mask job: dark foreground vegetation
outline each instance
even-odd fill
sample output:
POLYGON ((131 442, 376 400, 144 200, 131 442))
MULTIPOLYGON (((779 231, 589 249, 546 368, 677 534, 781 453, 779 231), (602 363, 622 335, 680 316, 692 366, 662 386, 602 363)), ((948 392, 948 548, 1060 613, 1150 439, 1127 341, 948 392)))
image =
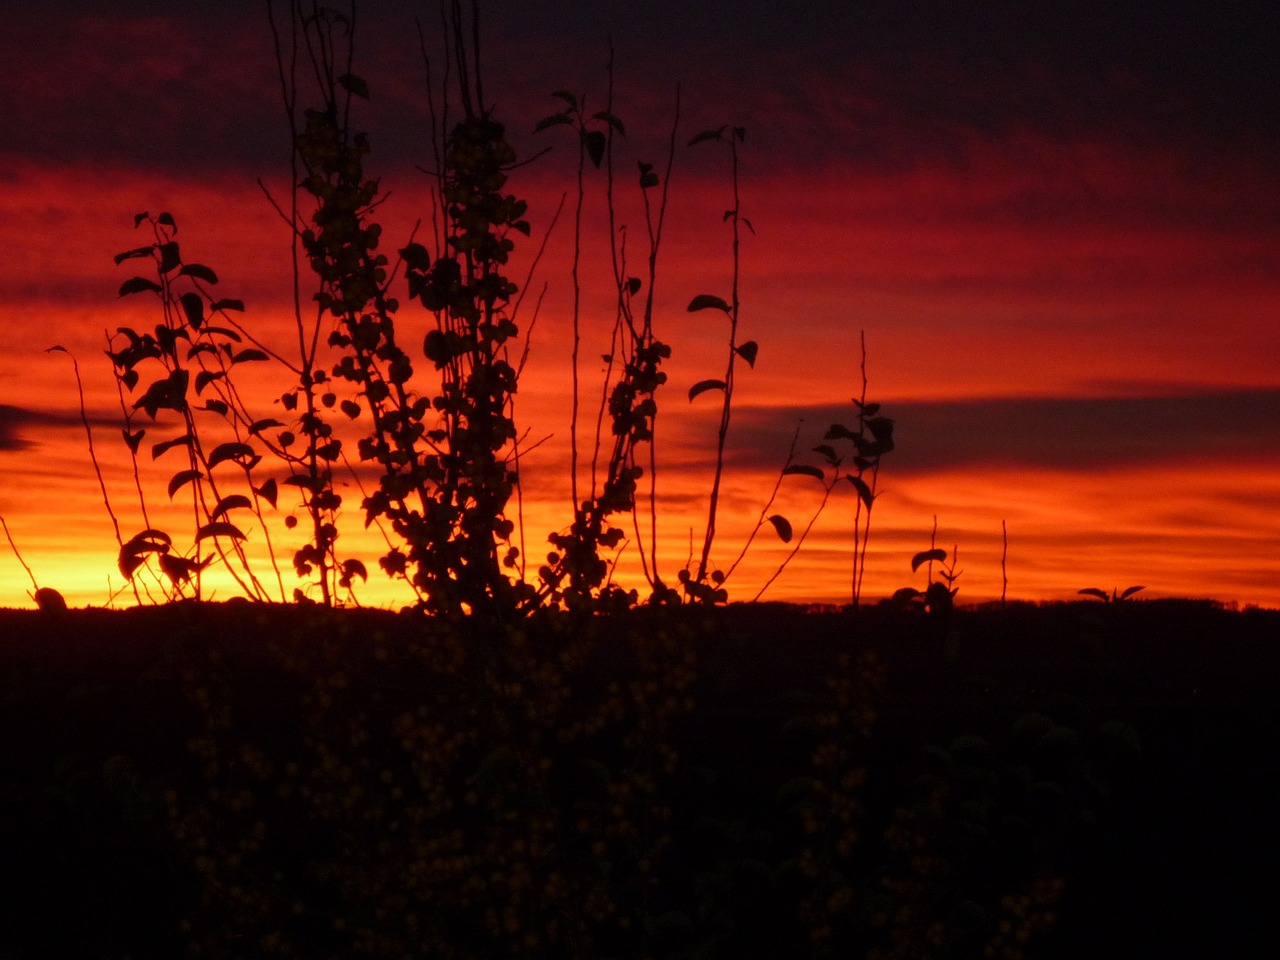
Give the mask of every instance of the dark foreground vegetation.
POLYGON ((1260 955, 1280 934, 1273 902, 1280 838, 1273 783, 1280 738, 1280 613, 1169 601, 957 611, 950 625, 896 611, 806 612, 782 606, 634 611, 615 619, 550 616, 498 632, 381 612, 239 604, 0 614, 0 864, 0 957, 303 957, 1187 957, 1260 955))

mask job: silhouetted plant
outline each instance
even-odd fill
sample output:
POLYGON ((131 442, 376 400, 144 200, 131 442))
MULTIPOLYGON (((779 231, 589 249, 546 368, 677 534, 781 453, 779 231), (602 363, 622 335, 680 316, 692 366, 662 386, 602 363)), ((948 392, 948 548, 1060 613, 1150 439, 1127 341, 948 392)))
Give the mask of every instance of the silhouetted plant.
MULTIPOLYGON (((150 257, 156 278, 134 277, 121 286, 121 295, 155 294, 164 317, 152 332, 121 327, 111 344, 144 529, 130 538, 118 533, 121 569, 130 580, 154 558, 165 597, 201 596, 202 573, 215 556, 221 557, 245 594, 261 600, 285 594, 278 568, 270 591, 253 571, 235 510, 254 514, 275 568, 263 510, 276 507, 280 485, 297 488, 307 540, 293 552, 293 571, 310 586, 292 593, 333 604, 368 577, 363 561, 339 557, 339 469, 350 469, 362 491, 365 526, 376 525, 389 544, 379 563, 385 573, 408 584, 423 611, 449 615, 483 612, 490 618, 523 617, 544 605, 611 611, 636 605, 640 593, 613 583, 630 513, 641 566, 653 603, 681 600, 660 574, 654 426, 670 348, 655 335, 654 294, 680 115, 678 91, 664 178, 650 162, 637 164, 644 216, 643 269, 629 268, 625 229, 616 224, 614 144, 626 131, 613 106, 611 66, 606 109, 588 113, 585 98, 558 90, 561 109, 537 123, 536 130, 569 125, 577 140, 570 484, 574 518, 547 537, 552 549, 529 580, 522 522, 517 533, 520 447, 513 406, 521 368, 509 352, 521 340, 519 287, 506 275, 517 237, 532 235, 525 202, 504 190, 516 156, 485 97, 481 80, 477 23, 465 24, 460 3, 445 9, 446 77, 438 107, 431 91, 435 189, 428 236, 405 243, 394 262, 381 251, 381 181, 365 170, 370 145, 353 118, 370 87, 354 70, 354 15, 292 0, 286 27, 269 4, 281 90, 293 137, 291 190, 286 201, 269 198, 292 232, 296 353, 266 344, 237 319, 242 302, 213 297, 214 271, 180 257, 172 215, 139 216, 152 230, 155 242, 121 253, 116 262, 150 257), (588 162, 604 171, 616 307, 597 417, 589 491, 583 489, 580 446, 581 230, 588 162), (179 420, 178 434, 152 446, 153 457, 185 449, 188 461, 170 478, 169 497, 190 488, 196 524, 189 550, 150 521, 137 458, 145 431, 136 419, 161 415, 179 420), (295 381, 277 399, 283 420, 251 416, 234 382, 234 367, 266 359, 280 363, 295 381), (402 302, 392 289, 402 274, 408 297, 431 317, 420 358, 406 346, 397 324, 402 302), (233 465, 243 474, 243 492, 222 489, 233 465), (642 532, 641 483, 648 468, 647 530, 642 532), (141 372, 154 366, 160 371, 135 399, 141 372), (352 459, 373 469, 371 489, 354 471, 352 459), (301 275, 312 274, 315 292, 306 299, 301 275)), ((759 345, 739 340, 741 228, 754 229, 741 212, 739 157, 744 128, 724 126, 689 140, 727 144, 731 162, 732 273, 728 299, 704 293, 691 299, 688 312, 722 311, 728 323, 724 376, 692 385, 688 399, 719 390, 722 398, 702 547, 679 574, 685 600, 724 603, 726 571, 712 563, 738 359, 754 367, 759 345)), ((832 426, 825 440, 852 442, 852 469, 839 476, 856 487, 854 598, 857 602, 880 457, 893 448, 892 423, 866 401, 865 342, 857 427, 832 426)), ((779 476, 814 474, 825 484, 822 502, 778 572, 793 558, 835 486, 820 469, 795 464, 790 454, 779 476)), ((785 543, 793 539, 790 521, 769 511, 779 488, 775 485, 756 531, 767 521, 785 543)), ((835 469, 844 460, 828 442, 817 448, 835 469)), ((299 517, 287 512, 285 527, 297 529, 299 517)), ((731 572, 754 541, 751 532, 731 572)))
POLYGON ((145 528, 122 543, 119 555, 119 570, 130 581, 153 556, 158 564, 166 597, 202 596, 202 574, 216 555, 246 594, 263 599, 272 595, 256 574, 243 546, 248 534, 232 519, 236 511, 248 511, 269 546, 270 539, 261 504, 275 507, 276 489, 273 479, 255 483, 262 432, 278 422, 254 419, 249 415, 230 375, 234 367, 268 359, 260 349, 242 346, 243 338, 228 322, 230 313, 244 310, 241 300, 214 297, 210 290, 219 280, 212 268, 182 259, 173 215, 139 213, 134 228, 148 227, 153 242, 117 254, 116 263, 148 258, 155 267, 154 279, 136 275, 121 284, 119 296, 155 295, 163 318, 150 331, 121 326, 110 338, 108 354, 115 369, 125 421, 122 433, 135 467, 148 428, 138 422, 158 424, 161 411, 176 419, 178 433, 150 445, 151 460, 177 450, 185 455, 184 465, 171 476, 166 490, 170 499, 188 487, 194 528, 190 549, 179 552, 172 535, 151 525, 142 488, 138 488, 145 528), (144 371, 151 380, 135 399, 144 371))
POLYGON ((935 516, 930 549, 914 554, 911 565, 913 574, 927 564, 927 585, 924 591, 909 587, 900 589, 893 594, 892 601, 900 606, 919 606, 935 616, 945 616, 951 613, 958 590, 957 582, 963 571, 955 570, 959 547, 953 547, 949 566, 940 566, 948 560, 947 551, 936 547, 937 521, 935 516), (934 579, 933 565, 939 563, 938 579, 934 579))
POLYGON ((1145 590, 1144 586, 1139 585, 1129 587, 1119 592, 1115 589, 1109 594, 1099 588, 1085 588, 1076 592, 1080 595, 1094 597, 1105 603, 1115 603, 1127 600, 1140 591, 1145 590))

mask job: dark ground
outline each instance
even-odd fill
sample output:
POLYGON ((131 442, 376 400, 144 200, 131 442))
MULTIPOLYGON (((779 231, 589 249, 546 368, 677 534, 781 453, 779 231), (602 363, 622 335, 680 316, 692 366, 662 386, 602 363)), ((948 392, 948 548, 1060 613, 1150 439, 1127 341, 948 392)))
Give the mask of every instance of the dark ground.
POLYGON ((463 747, 438 746, 440 783, 492 817, 454 809, 423 816, 473 838, 492 892, 520 865, 500 854, 521 831, 498 814, 530 807, 518 784, 533 783, 559 848, 598 853, 564 862, 607 864, 562 901, 527 899, 539 925, 602 890, 623 906, 591 927, 599 956, 833 956, 1270 957, 1280 939, 1280 776, 1280 611, 1228 611, 1198 601, 1149 601, 959 610, 950 625, 895 611, 811 612, 770 604, 599 625, 571 665, 535 630, 519 658, 491 639, 433 640, 397 614, 226 605, 121 611, 0 612, 0 959, 269 955, 267 934, 285 928, 298 955, 446 956, 426 943, 450 943, 460 956, 572 956, 565 945, 518 945, 488 930, 483 897, 454 901, 457 883, 420 878, 398 851, 368 856, 381 820, 360 817, 383 793, 334 813, 317 798, 334 784, 315 773, 306 807, 273 798, 292 755, 314 757, 317 741, 343 739, 353 717, 374 734, 338 749, 338 762, 414 765, 383 731, 418 704, 472 734, 463 747), (402 903, 369 884, 384 860, 396 894, 453 905, 428 933, 410 925, 396 949, 356 937, 354 905, 344 942, 315 939, 361 890, 375 902, 402 903), (249 785, 278 844, 225 867, 243 828, 229 786, 249 785), (256 780, 232 759, 244 744, 261 744, 273 763, 256 780), (653 852, 644 847, 646 811, 666 808, 653 852), (523 767, 526 746, 545 757, 545 775, 523 767), (644 936, 611 927, 622 914, 636 917, 644 936), (627 842, 602 810, 640 828, 627 842), (221 767, 212 767, 198 745, 217 741, 221 767), (226 889, 255 889, 252 909, 226 889), (592 782, 574 780, 587 766, 604 771, 592 782), (844 829, 857 830, 852 847, 838 845, 844 829))

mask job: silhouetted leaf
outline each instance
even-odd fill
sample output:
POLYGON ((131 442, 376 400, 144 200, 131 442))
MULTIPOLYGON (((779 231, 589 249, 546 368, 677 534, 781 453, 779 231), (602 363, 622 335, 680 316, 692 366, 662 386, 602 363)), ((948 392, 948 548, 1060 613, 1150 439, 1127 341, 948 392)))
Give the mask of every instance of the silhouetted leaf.
POLYGON ((741 356, 753 369, 758 352, 758 344, 754 341, 748 341, 739 345, 735 348, 738 355, 741 356))
POLYGON ((864 505, 869 509, 873 506, 874 498, 874 494, 866 483, 861 477, 851 474, 846 474, 845 478, 853 485, 864 505))
POLYGON ((604 122, 617 131, 625 136, 625 128, 621 120, 613 113, 606 111, 599 111, 593 114, 593 119, 604 122))
POLYGON ((1140 591, 1144 590, 1146 586, 1142 586, 1131 586, 1127 588, 1119 594, 1119 599, 1124 600, 1130 597, 1140 591))
POLYGON ((162 212, 157 218, 157 224, 170 227, 175 234, 177 231, 176 222, 170 212, 162 212))
POLYGON ((280 421, 270 418, 255 421, 250 425, 249 430, 250 435, 257 435, 263 430, 270 427, 279 427, 284 425, 280 421))
POLYGON ((607 145, 607 139, 604 133, 597 131, 588 131, 584 130, 581 135, 583 145, 594 166, 598 169, 602 163, 607 145))
POLYGON ((233 524, 226 522, 213 522, 200 527, 196 534, 196 542, 213 537, 226 537, 236 540, 246 540, 246 535, 233 524))
POLYGON ((259 487, 254 488, 255 492, 269 503, 273 508, 276 507, 278 490, 276 481, 273 479, 269 479, 259 487))
POLYGON ((159 284, 149 279, 142 277, 133 277, 123 283, 119 289, 118 296, 122 297, 145 291, 157 293, 161 292, 161 288, 159 284))
POLYGON ((350 400, 343 400, 340 405, 341 410, 349 417, 353 419, 357 418, 361 412, 361 408, 357 402, 350 400))
POLYGON ((883 444, 892 444, 894 421, 888 418, 876 416, 869 419, 866 424, 867 427, 875 438, 883 444))
POLYGON ((160 260, 159 269, 161 273, 166 274, 178 267, 181 262, 178 243, 174 241, 169 241, 159 245, 160 260))
POLYGON ((825 473, 819 468, 811 465, 799 464, 792 464, 783 468, 781 472, 782 476, 799 475, 812 477, 820 481, 825 482, 825 473))
POLYGON ((707 379, 694 384, 689 391, 689 399, 691 403, 698 395, 711 390, 726 390, 726 385, 724 381, 716 379, 707 379))
POLYGON ((224 416, 228 413, 229 409, 228 405, 224 402, 220 400, 212 398, 206 401, 203 409, 224 416))
POLYGON ((252 504, 248 497, 241 494, 232 494, 219 501, 210 515, 210 520, 215 520, 224 515, 231 510, 238 509, 251 508, 252 504))
POLYGON ((188 582, 193 574, 207 566, 208 561, 191 560, 172 554, 163 554, 159 560, 160 569, 175 585, 188 582))
POLYGON ((244 443, 232 442, 226 442, 215 447, 208 459, 208 466, 210 470, 222 463, 228 461, 234 461, 242 466, 258 459, 252 447, 244 443))
POLYGON ((578 99, 572 94, 563 90, 556 90, 551 95, 564 101, 572 108, 576 109, 578 106, 578 99))
POLYGON ((153 553, 166 554, 170 551, 171 539, 165 532, 154 529, 147 529, 133 537, 121 546, 118 557, 118 567, 127 579, 132 579, 137 570, 145 561, 147 555, 153 553))
POLYGON ((941 562, 945 561, 947 556, 946 551, 940 548, 936 548, 917 553, 913 556, 911 565, 913 573, 917 571, 921 565, 934 561, 941 562))
POLYGON ((692 146, 702 142, 721 139, 725 126, 715 130, 709 130, 701 132, 689 140, 687 146, 692 146))
POLYGON ((176 438, 153 445, 152 450, 152 459, 155 460, 170 449, 179 446, 185 446, 189 448, 192 442, 192 437, 189 433, 176 438))
POLYGON ((729 313, 731 309, 730 305, 722 298, 713 295, 703 294, 694 297, 691 301, 687 308, 688 312, 696 312, 701 310, 714 308, 729 313))
POLYGON ((754 235, 757 234, 750 220, 744 217, 739 217, 739 221, 746 226, 749 231, 754 235))
POLYGON ((195 390, 197 395, 201 394, 204 387, 213 381, 225 377, 225 372, 221 371, 212 371, 202 370, 196 375, 195 390))
POLYGON ((206 325, 203 331, 210 336, 217 334, 222 336, 237 343, 241 342, 242 338, 238 332, 232 329, 220 326, 206 325))
POLYGON ((852 441, 858 439, 857 435, 841 424, 832 424, 828 429, 823 438, 824 440, 843 439, 852 441))
POLYGON ((232 364, 255 361, 265 361, 269 359, 268 355, 259 349, 251 348, 237 352, 231 360, 232 364))
POLYGON ((139 430, 132 433, 126 429, 122 429, 123 438, 132 453, 136 454, 139 448, 141 442, 145 435, 145 430, 139 430))
POLYGON ((789 521, 780 515, 773 515, 767 518, 773 526, 782 542, 787 543, 791 541, 793 534, 792 527, 789 521))
POLYGON ((129 259, 141 258, 150 256, 154 249, 154 245, 148 245, 119 253, 113 258, 116 265, 118 265, 129 259))
POLYGON ((652 164, 641 162, 639 164, 639 184, 642 190, 658 186, 660 182, 658 175, 654 172, 652 164))
POLYGON ((187 317, 187 321, 193 329, 199 330, 204 318, 204 300, 197 294, 190 291, 181 295, 179 299, 182 308, 187 317))
POLYGON ((1085 588, 1076 592, 1080 595, 1083 595, 1095 597, 1105 602, 1111 599, 1110 595, 1098 588, 1085 588))
POLYGON ((188 469, 177 473, 170 479, 167 490, 170 499, 172 499, 178 490, 186 484, 203 478, 201 471, 193 469, 188 469))
POLYGON ((210 267, 200 264, 184 264, 178 274, 192 277, 210 284, 215 284, 219 281, 216 274, 210 267))
POLYGON ((349 588, 354 577, 358 576, 362 582, 367 582, 368 576, 366 567, 359 559, 348 559, 341 562, 342 575, 338 584, 345 588, 349 588))
POLYGON ((230 310, 238 312, 243 312, 245 308, 243 301, 236 299, 221 299, 212 303, 210 309, 214 311, 223 311, 230 310))
POLYGON ((910 587, 906 587, 895 591, 891 598, 892 603, 899 606, 906 606, 924 595, 920 591, 910 587))
POLYGON ((345 73, 337 78, 339 84, 351 94, 366 100, 370 100, 370 91, 367 82, 362 78, 356 75, 349 73, 345 73))
POLYGON ((145 221, 149 218, 149 214, 146 212, 142 212, 134 215, 134 224, 136 229, 145 221))
POLYGON ((558 113, 543 118, 535 124, 534 132, 540 132, 554 126, 559 125, 572 124, 573 120, 568 113, 558 113))
POLYGON ((830 445, 822 444, 813 448, 814 452, 821 454, 831 465, 835 466, 839 461, 836 451, 830 445))
POLYGON ((627 279, 626 288, 629 295, 633 297, 638 294, 642 286, 642 281, 637 277, 631 277, 627 279))

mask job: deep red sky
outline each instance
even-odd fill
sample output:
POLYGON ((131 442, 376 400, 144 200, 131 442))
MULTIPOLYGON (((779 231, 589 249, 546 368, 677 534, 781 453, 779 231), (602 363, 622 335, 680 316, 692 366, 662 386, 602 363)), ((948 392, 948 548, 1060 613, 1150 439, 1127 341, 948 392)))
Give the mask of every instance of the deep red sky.
MULTIPOLYGON (((774 4, 743 2, 592 4, 490 4, 485 87, 526 154, 558 139, 529 133, 559 87, 588 93, 601 106, 608 35, 617 48, 617 112, 628 122, 627 159, 660 160, 677 78, 683 85, 682 139, 722 122, 745 125, 743 205, 758 232, 744 247, 744 336, 761 342, 760 363, 740 380, 722 548, 726 563, 757 514, 798 420, 810 446, 829 422, 850 419, 859 330, 866 330, 872 395, 897 422, 900 448, 886 459, 866 592, 923 584, 908 568, 937 515, 940 546, 959 544, 962 600, 1000 594, 1000 521, 1008 522, 1010 597, 1065 598, 1081 587, 1147 585, 1147 595, 1192 595, 1280 606, 1280 72, 1272 49, 1280 24, 1271 4, 1061 3, 1038 13, 1023 3, 811 3, 781 19, 774 4)), ((138 528, 110 418, 114 401, 101 333, 122 323, 154 324, 139 303, 118 303, 112 254, 136 244, 131 214, 166 209, 178 216, 186 256, 213 264, 265 333, 281 330, 287 236, 256 188, 256 177, 279 187, 289 151, 261 2, 212 3, 31 3, 0 21, 6 122, 0 136, 0 311, 7 337, 0 363, 0 510, 37 576, 78 602, 104 602, 115 548, 79 430, 68 361, 43 349, 59 342, 78 353, 124 526, 138 528)), ((729 201, 722 158, 704 148, 678 156, 658 322, 676 349, 664 411, 667 567, 679 566, 702 526, 713 403, 687 404, 688 385, 719 372, 720 331, 682 309, 694 293, 727 293, 728 243, 719 216, 729 201)), ((411 15, 433 7, 396 1, 363 4, 356 68, 374 89, 363 120, 375 148, 370 164, 394 194, 385 211, 394 245, 424 208, 425 98, 411 15)), ((555 435, 527 470, 531 551, 562 503, 568 285, 561 228, 541 274, 549 288, 522 394, 533 433, 555 435)), ((846 600, 851 501, 845 496, 820 520, 808 548, 767 597, 846 600)), ((573 160, 561 147, 513 177, 511 189, 530 199, 535 230, 545 228, 573 160)), ((6 546, 0 547, 0 604, 23 604, 30 583, 6 546)), ((769 542, 730 593, 747 600, 779 556, 769 542)), ((794 479, 785 512, 798 524, 813 492, 794 479)))

